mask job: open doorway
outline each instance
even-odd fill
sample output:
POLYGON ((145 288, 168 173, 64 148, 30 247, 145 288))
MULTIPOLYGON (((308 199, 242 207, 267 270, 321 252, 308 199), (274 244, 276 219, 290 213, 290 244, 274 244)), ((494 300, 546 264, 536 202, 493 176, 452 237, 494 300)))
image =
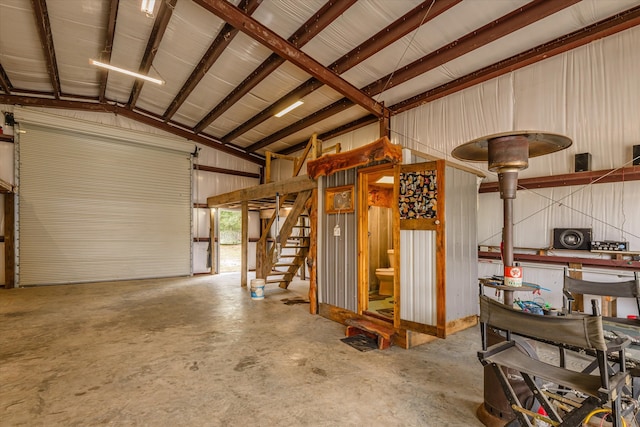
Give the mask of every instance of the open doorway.
POLYGON ((242 232, 241 227, 242 223, 241 212, 238 210, 220 209, 218 215, 218 237, 219 259, 219 273, 233 272, 237 272, 241 270, 241 240, 242 232))
POLYGON ((394 169, 388 163, 359 171, 360 195, 360 207, 359 232, 361 249, 360 266, 361 277, 359 281, 360 285, 361 307, 362 313, 391 322, 393 322, 396 308, 394 238, 394 179, 394 169))

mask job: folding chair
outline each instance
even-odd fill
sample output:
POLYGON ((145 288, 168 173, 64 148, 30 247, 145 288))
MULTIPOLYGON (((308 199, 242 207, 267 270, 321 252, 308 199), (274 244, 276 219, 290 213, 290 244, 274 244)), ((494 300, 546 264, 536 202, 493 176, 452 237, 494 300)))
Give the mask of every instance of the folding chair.
POLYGON ((575 300, 573 294, 584 294, 602 296, 618 297, 635 298, 639 314, 640 316, 640 274, 634 271, 634 279, 622 282, 597 282, 578 279, 569 277, 567 269, 565 269, 565 273, 563 285, 563 291, 565 302, 565 308, 567 313, 571 313, 573 303, 575 300))
POLYGON ((516 310, 486 296, 480 296, 480 317, 482 337, 482 351, 478 352, 478 357, 483 365, 490 365, 498 378, 505 394, 521 426, 532 426, 532 419, 541 418, 552 425, 567 426, 577 426, 594 410, 609 404, 614 427, 621 427, 621 400, 622 388, 630 382, 628 372, 619 372, 612 375, 606 367, 606 357, 607 345, 604 338, 601 316, 572 315, 566 316, 544 316, 531 314, 516 310), (536 359, 520 351, 516 346, 512 334, 516 334, 535 340, 565 347, 574 351, 585 351, 595 354, 599 368, 597 375, 572 370, 536 359), (520 374, 535 397, 548 414, 548 419, 525 408, 512 388, 502 368, 514 369, 520 374), (565 390, 573 390, 587 397, 581 400, 577 398, 573 399, 544 392, 536 382, 538 378, 557 385, 565 390), (489 327, 504 331, 506 335, 506 341, 487 347, 487 332, 489 327), (552 405, 551 401, 562 401, 560 405, 552 405))

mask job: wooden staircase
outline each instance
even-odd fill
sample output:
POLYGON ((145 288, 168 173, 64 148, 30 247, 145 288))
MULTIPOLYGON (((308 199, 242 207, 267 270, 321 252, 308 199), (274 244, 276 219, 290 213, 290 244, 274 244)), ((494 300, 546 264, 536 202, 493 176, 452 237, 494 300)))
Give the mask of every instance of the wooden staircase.
POLYGON ((258 251, 265 255, 258 254, 258 264, 256 270, 261 277, 265 279, 266 284, 278 283, 280 287, 286 289, 302 266, 303 269, 309 252, 311 227, 308 215, 308 205, 311 201, 312 192, 308 190, 297 193, 295 201, 284 222, 277 237, 269 240, 267 236, 280 209, 276 209, 272 217, 263 226, 262 235, 258 244, 258 251), (268 241, 272 241, 267 250, 268 241))

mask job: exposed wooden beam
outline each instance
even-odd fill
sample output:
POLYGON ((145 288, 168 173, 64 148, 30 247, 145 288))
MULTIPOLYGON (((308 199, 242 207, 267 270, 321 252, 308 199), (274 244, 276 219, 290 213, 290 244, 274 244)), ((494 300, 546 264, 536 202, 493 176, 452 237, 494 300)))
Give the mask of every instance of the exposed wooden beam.
POLYGON ((300 131, 308 127, 313 124, 330 117, 353 106, 353 102, 346 98, 342 98, 342 99, 290 125, 247 147, 247 152, 253 152, 261 148, 269 145, 287 136, 300 131))
MULTIPOLYGON (((327 67, 338 74, 342 74, 409 33, 452 7, 462 0, 449 0, 439 1, 434 4, 432 0, 427 0, 401 17, 331 64, 327 67), (425 17, 427 10, 429 14, 425 17)), ((289 105, 323 86, 322 82, 313 77, 302 84, 241 125, 222 137, 223 141, 230 142, 268 119, 289 105)))
POLYGON ((344 96, 377 116, 382 116, 384 107, 345 80, 341 78, 314 59, 277 34, 249 16, 225 0, 194 0, 194 1, 251 37, 295 65, 340 93, 344 96))
MULTIPOLYGON (((275 53, 271 55, 228 95, 205 116, 194 129, 198 132, 207 127, 250 91, 252 89, 286 61, 275 53)), ((356 0, 330 0, 317 12, 298 29, 288 40, 291 43, 299 49, 330 24, 356 2, 356 0)))
MULTIPOLYGON (((580 172, 567 174, 521 179, 518 180, 518 190, 522 190, 582 185, 619 182, 632 181, 636 181, 640 180, 640 166, 631 166, 618 169, 580 172)), ((499 192, 498 182, 488 182, 480 184, 479 193, 499 192)))
MULTIPOLYGON (((229 24, 224 24, 222 28, 186 81, 162 116, 166 122, 173 116, 197 86, 220 56, 240 31, 229 24)), ((260 4, 262 0, 242 0, 238 7, 250 15, 255 11, 260 4)), ((195 128, 198 134, 202 129, 197 124, 195 128)))
POLYGON ((0 94, 0 103, 12 105, 38 106, 42 107, 80 110, 102 112, 111 112, 151 126, 175 135, 221 151, 262 166, 264 166, 264 159, 227 146, 218 141, 209 139, 194 133, 189 130, 168 124, 158 119, 151 116, 142 114, 117 105, 94 102, 78 101, 31 97, 27 96, 5 95, 0 94))
POLYGON ((34 9, 36 22, 41 43, 44 51, 44 55, 47 63, 47 70, 49 75, 55 98, 58 99, 61 94, 61 88, 55 52, 48 13, 46 4, 46 0, 32 0, 31 2, 34 9))
POLYGON ((373 96, 418 76, 514 32, 566 8, 581 0, 535 0, 507 14, 478 29, 471 32, 457 40, 442 47, 415 61, 373 82, 361 89, 366 93, 373 96))
MULTIPOLYGON (((144 74, 148 74, 171 17, 177 0, 163 0, 161 4, 156 18, 139 68, 139 73, 144 74)), ((141 79, 136 79, 133 86, 127 105, 128 110, 133 109, 138 99, 145 81, 141 79)))
POLYGON ((228 204, 267 198, 274 198, 277 194, 284 195, 296 193, 301 191, 310 190, 317 187, 317 182, 304 175, 297 177, 285 180, 242 189, 227 193, 207 198, 207 205, 210 207, 218 207, 228 204))
MULTIPOLYGON (((119 0, 110 0, 109 13, 107 20, 104 47, 100 57, 101 61, 105 63, 110 63, 114 38, 115 34, 115 30, 119 0)), ((108 75, 108 70, 104 69, 100 69, 100 77, 99 98, 100 102, 105 102, 105 97, 108 75)))
POLYGON ((525 52, 518 54, 450 82, 409 98, 390 107, 394 114, 400 113, 494 78, 543 60, 587 44, 598 39, 603 38, 624 30, 640 25, 640 6, 638 6, 586 27, 547 43, 538 46, 525 52))
POLYGON ((13 88, 9 78, 1 64, 0 65, 0 86, 6 94, 10 94, 13 88))
POLYGON ((193 168, 195 170, 224 174, 229 175, 248 177, 258 179, 260 179, 260 174, 256 173, 247 172, 210 166, 197 164, 194 163, 193 168))

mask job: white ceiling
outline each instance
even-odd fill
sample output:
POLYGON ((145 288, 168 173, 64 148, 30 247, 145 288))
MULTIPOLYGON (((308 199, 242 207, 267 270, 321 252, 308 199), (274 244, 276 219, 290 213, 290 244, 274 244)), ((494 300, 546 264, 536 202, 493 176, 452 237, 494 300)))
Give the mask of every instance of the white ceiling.
MULTIPOLYGON (((303 120, 299 130, 292 131, 266 146, 253 149, 259 155, 266 149, 279 152, 304 141, 314 132, 323 134, 371 114, 365 108, 356 105, 315 123, 308 116, 344 98, 343 94, 326 85, 304 96, 304 105, 281 118, 270 117, 232 140, 224 140, 226 135, 311 78, 313 73, 289 62, 283 63, 200 132, 194 132, 194 127, 273 53, 247 33, 239 32, 171 117, 162 117, 226 23, 204 7, 221 0, 164 0, 176 2, 147 74, 166 80, 165 86, 144 83, 135 105, 128 104, 136 79, 109 71, 103 104, 123 107, 159 126, 181 128, 208 140, 218 141, 243 149, 303 120)), ((0 0, 0 65, 5 72, 0 85, 0 103, 30 103, 34 105, 61 106, 51 100, 68 100, 62 107, 82 109, 99 102, 101 71, 88 63, 90 58, 100 59, 107 45, 110 7, 117 5, 111 64, 135 71, 139 70, 155 24, 159 17, 162 0, 156 0, 154 16, 150 18, 140 11, 140 0, 0 0), (39 22, 49 23, 61 93, 56 95, 45 48, 38 31, 39 22), (38 16, 33 4, 45 4, 47 17, 38 16)), ((434 18, 429 14, 445 0, 428 0, 420 13, 425 23, 339 76, 359 90, 381 78, 393 82, 398 70, 424 58, 445 58, 442 63, 406 81, 371 96, 391 109, 397 103, 465 76, 476 71, 626 11, 640 6, 640 0, 533 1, 538 8, 553 3, 568 3, 567 7, 468 52, 448 60, 446 53, 455 46, 456 41, 530 3, 525 0, 463 0, 434 18)), ((360 45, 423 2, 416 0, 358 0, 299 50, 326 67, 360 45)), ((251 17, 284 39, 289 38, 328 2, 321 0, 263 0, 251 17)), ((509 19, 517 25, 518 19, 528 19, 534 14, 528 9, 509 19)))

